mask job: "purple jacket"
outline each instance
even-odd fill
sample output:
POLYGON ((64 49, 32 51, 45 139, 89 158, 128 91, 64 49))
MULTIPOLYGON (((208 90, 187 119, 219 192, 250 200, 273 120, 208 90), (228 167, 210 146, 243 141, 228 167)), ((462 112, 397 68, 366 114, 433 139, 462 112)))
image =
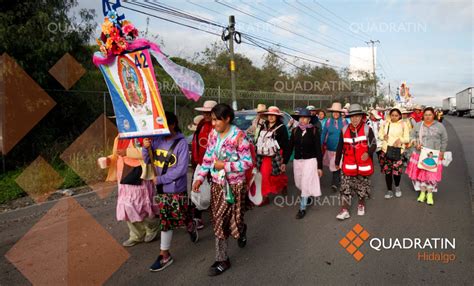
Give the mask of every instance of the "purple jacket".
MULTIPOLYGON (((187 172, 189 161, 189 148, 183 134, 179 133, 169 140, 166 140, 165 137, 155 137, 152 139, 151 146, 154 157, 154 166, 157 172, 157 184, 163 184, 163 193, 179 193, 187 191, 187 172), (175 140, 180 140, 174 149, 166 174, 162 175, 161 174, 165 159, 171 146, 175 140)), ((145 163, 150 163, 150 158, 147 149, 142 149, 143 156, 145 163)))

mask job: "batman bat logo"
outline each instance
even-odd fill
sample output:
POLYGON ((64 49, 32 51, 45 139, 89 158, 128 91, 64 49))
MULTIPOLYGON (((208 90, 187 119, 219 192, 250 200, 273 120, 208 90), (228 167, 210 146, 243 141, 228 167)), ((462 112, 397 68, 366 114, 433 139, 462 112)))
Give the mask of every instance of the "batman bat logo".
MULTIPOLYGON (((163 168, 166 158, 168 155, 168 150, 158 149, 156 150, 155 151, 155 158, 154 165, 159 166, 157 167, 163 168)), ((170 158, 169 166, 167 167, 171 167, 176 164, 177 160, 175 154, 172 154, 170 158)))

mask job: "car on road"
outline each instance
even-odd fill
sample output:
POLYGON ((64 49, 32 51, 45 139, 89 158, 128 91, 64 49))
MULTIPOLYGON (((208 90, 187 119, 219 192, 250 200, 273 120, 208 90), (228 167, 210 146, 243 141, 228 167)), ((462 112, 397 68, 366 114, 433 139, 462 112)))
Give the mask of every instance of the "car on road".
MULTIPOLYGON (((244 131, 248 129, 252 124, 253 120, 256 118, 257 114, 258 113, 254 110, 241 110, 235 112, 235 116, 234 123, 238 128, 244 131)), ((287 113, 288 112, 282 111, 283 115, 283 124, 285 124, 285 126, 288 126, 288 122, 293 118, 287 113)), ((249 134, 250 137, 253 137, 253 135, 249 134)))
MULTIPOLYGON (((240 111, 235 111, 235 116, 234 121, 233 123, 240 129, 244 131, 245 131, 251 126, 254 119, 256 118, 257 114, 256 110, 238 110, 240 111)), ((283 116, 283 124, 285 124, 285 126, 288 126, 288 122, 293 118, 287 112, 283 111, 282 110, 283 116)), ((190 153, 191 153, 191 149, 193 134, 186 136, 186 139, 189 146, 190 153)), ((251 140, 252 138, 253 140, 253 134, 248 134, 251 140)))

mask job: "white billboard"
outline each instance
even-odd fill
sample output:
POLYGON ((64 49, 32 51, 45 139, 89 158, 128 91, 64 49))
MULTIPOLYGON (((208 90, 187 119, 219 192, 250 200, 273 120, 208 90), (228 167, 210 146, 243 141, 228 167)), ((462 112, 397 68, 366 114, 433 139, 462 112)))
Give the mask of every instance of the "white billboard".
MULTIPOLYGON (((371 76, 373 72, 372 51, 372 47, 355 47, 350 49, 350 68, 349 66, 350 76, 351 80, 359 81, 363 79, 363 74, 368 72, 371 76)), ((374 47, 374 60, 376 66, 376 58, 377 60, 376 53, 376 47, 374 47)))

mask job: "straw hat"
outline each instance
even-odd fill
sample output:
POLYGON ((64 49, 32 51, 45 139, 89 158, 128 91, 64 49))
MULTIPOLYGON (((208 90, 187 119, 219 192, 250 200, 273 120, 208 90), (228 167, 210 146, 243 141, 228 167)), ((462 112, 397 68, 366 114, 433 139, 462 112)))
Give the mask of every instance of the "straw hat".
POLYGON ((281 116, 283 115, 278 107, 274 106, 270 106, 268 109, 268 111, 263 113, 263 114, 268 115, 272 115, 281 116))
POLYGON ((267 110, 266 105, 264 104, 258 104, 257 107, 256 111, 257 113, 266 112, 267 110))
POLYGON ((363 111, 361 106, 358 104, 351 104, 349 108, 347 116, 352 117, 350 116, 359 115, 365 114, 367 113, 363 111))
POLYGON ((342 108, 342 104, 338 102, 334 102, 331 107, 332 108, 327 109, 328 111, 333 112, 343 112, 342 108))
POLYGON ((303 108, 296 114, 294 114, 291 116, 297 118, 302 117, 311 117, 311 115, 310 110, 306 109, 307 108, 303 108))
POLYGON ((424 109, 420 106, 422 105, 418 105, 418 104, 414 106, 413 109, 414 110, 422 110, 424 109))
POLYGON ((350 108, 351 104, 350 103, 346 103, 344 107, 344 109, 348 110, 350 108))
POLYGON ((409 114, 413 112, 404 108, 401 109, 402 114, 409 114))
POLYGON ((195 116, 192 123, 187 126, 188 130, 193 131, 193 132, 196 131, 198 125, 204 118, 204 116, 202 115, 199 115, 195 116))
POLYGON ((217 102, 212 100, 209 100, 205 101, 202 107, 199 107, 195 108, 195 110, 203 112, 211 112, 212 108, 217 105, 217 102))
POLYGON ((370 111, 371 116, 372 115, 378 120, 382 119, 382 118, 379 114, 377 110, 373 109, 370 111))
POLYGON ((393 107, 392 109, 391 107, 389 114, 391 114, 394 110, 395 112, 395 110, 399 112, 400 116, 402 113, 401 109, 397 107, 393 107))

